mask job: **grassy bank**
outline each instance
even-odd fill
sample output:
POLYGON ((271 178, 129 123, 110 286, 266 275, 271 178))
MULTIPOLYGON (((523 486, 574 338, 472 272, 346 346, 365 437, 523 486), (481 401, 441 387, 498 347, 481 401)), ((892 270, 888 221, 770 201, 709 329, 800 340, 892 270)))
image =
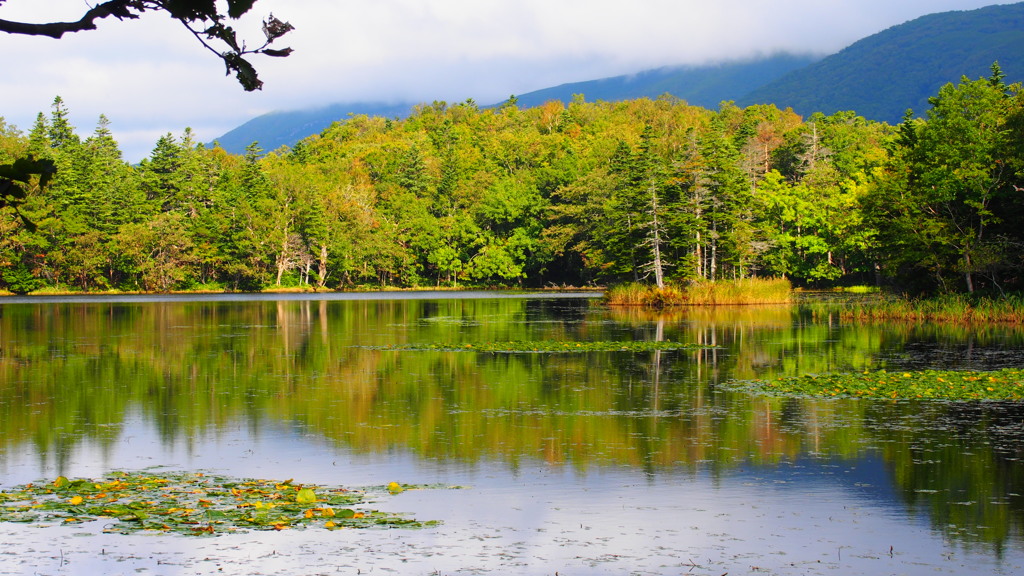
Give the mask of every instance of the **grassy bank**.
POLYGON ((843 320, 864 321, 871 320, 924 321, 970 324, 995 323, 1009 323, 1020 324, 1024 323, 1024 298, 1020 295, 1009 295, 1001 297, 981 297, 962 294, 950 294, 931 298, 911 299, 884 299, 849 302, 840 305, 839 314, 843 320))
POLYGON ((605 297, 606 303, 612 306, 627 306, 661 308, 684 306, 744 305, 786 303, 790 301, 792 288, 790 282, 785 279, 770 279, 752 278, 739 280, 703 281, 693 282, 683 285, 672 284, 660 289, 654 286, 635 283, 623 284, 609 288, 605 297))

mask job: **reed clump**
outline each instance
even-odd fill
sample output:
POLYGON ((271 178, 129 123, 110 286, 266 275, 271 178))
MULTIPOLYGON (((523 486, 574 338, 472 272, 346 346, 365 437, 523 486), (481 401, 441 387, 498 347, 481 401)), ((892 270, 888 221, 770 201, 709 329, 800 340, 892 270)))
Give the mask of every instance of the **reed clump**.
POLYGON ((855 320, 894 320, 973 324, 978 323, 1006 323, 1019 324, 1024 323, 1024 295, 1007 295, 996 298, 990 297, 979 297, 966 294, 949 294, 929 298, 913 299, 893 299, 847 304, 840 313, 843 318, 855 320))
POLYGON ((789 303, 793 288, 787 279, 749 278, 751 279, 708 281, 696 281, 685 284, 669 284, 663 288, 637 283, 630 283, 613 286, 606 292, 605 299, 606 303, 612 306, 625 306, 659 308, 686 306, 745 305, 789 303))

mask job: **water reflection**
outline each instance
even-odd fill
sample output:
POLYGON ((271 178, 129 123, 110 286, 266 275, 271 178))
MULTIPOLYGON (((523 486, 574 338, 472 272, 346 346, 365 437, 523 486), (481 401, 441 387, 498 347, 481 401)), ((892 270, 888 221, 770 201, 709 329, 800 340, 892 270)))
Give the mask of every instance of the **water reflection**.
MULTIPOLYGON (((878 506, 918 515, 947 540, 1000 553, 1022 547, 1024 411, 1019 404, 826 401, 753 397, 721 385, 734 380, 820 372, 909 367, 989 368, 1020 364, 1024 337, 1019 330, 878 324, 869 326, 847 325, 834 316, 792 307, 701 309, 662 314, 636 310, 610 311, 587 299, 455 299, 66 302, 0 304, 0 483, 6 484, 4 464, 29 451, 38 459, 37 477, 77 473, 86 461, 97 457, 109 468, 125 467, 124 445, 141 435, 139 425, 156 432, 144 449, 157 465, 180 453, 202 453, 243 429, 245 437, 270 439, 261 448, 269 461, 295 447, 272 439, 297 435, 366 460, 400 452, 421 461, 472 466, 497 463, 512 476, 537 462, 585 475, 629 468, 650 481, 677 475, 708 475, 717 482, 799 469, 787 482, 819 483, 836 466, 858 471, 830 488, 836 495, 860 489, 878 506), (552 354, 380 350, 389 345, 541 340, 605 341, 670 340, 707 345, 695 351, 552 354)), ((232 472, 248 453, 219 455, 213 466, 232 472)))

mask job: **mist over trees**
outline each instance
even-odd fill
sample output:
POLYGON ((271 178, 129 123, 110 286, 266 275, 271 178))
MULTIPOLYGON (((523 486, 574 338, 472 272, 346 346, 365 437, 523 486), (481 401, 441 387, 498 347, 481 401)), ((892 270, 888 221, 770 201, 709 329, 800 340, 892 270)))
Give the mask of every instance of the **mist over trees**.
POLYGON ((68 122, 68 105, 58 97, 26 134, 0 121, 0 164, 27 156, 52 162, 58 170, 46 187, 31 181, 19 209, 36 227, 29 226, 9 207, 0 212, 0 286, 16 293, 42 289, 170 291, 196 289, 258 290, 276 286, 353 287, 594 285, 628 281, 656 283, 782 275, 801 285, 885 282, 910 290, 995 291, 1020 288, 1024 173, 1024 122, 1020 86, 1006 86, 996 65, 991 77, 946 85, 933 99, 925 118, 894 126, 866 120, 851 112, 806 117, 765 104, 741 108, 727 101, 712 111, 669 97, 618 102, 551 102, 532 108, 479 109, 473 102, 421 105, 405 120, 355 116, 288 148, 265 153, 254 143, 243 156, 198 144, 190 131, 161 137, 149 157, 135 167, 124 162, 103 116, 84 138, 68 122))

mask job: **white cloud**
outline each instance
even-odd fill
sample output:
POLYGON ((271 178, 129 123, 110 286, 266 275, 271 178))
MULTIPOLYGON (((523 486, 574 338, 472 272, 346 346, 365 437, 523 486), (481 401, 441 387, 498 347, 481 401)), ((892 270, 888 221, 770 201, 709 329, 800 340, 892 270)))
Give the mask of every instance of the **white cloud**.
MULTIPOLYGON (((0 35, 0 51, 7 55, 0 81, 0 115, 27 131, 37 112, 47 112, 54 95, 63 96, 81 133, 90 133, 100 112, 107 115, 127 157, 136 161, 148 153, 158 135, 191 126, 203 140, 210 140, 257 115, 275 109, 292 109, 350 101, 461 101, 471 97, 481 104, 552 85, 623 74, 666 65, 696 64, 740 58, 782 50, 830 53, 863 37, 927 13, 987 6, 992 0, 731 0, 710 3, 702 0, 476 0, 259 0, 252 14, 237 26, 245 38, 260 40, 260 19, 270 12, 296 26, 296 30, 278 42, 297 51, 286 59, 256 58, 257 68, 266 84, 262 93, 245 93, 232 78, 225 78, 222 64, 176 23, 160 14, 148 14, 136 22, 101 21, 98 30, 69 35, 62 40, 0 35)), ((85 5, 81 0, 7 0, 0 8, 0 17, 10 20, 77 20, 85 5)))

